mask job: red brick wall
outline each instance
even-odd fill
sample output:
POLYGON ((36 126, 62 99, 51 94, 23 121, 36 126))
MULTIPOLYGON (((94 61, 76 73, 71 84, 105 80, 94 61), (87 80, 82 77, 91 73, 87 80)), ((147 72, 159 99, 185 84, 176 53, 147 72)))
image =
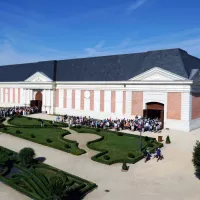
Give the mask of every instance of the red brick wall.
POLYGON ((116 91, 111 91, 111 112, 114 113, 115 113, 116 105, 116 91))
POLYGON ((123 115, 126 114, 126 91, 123 91, 123 106, 122 111, 123 115))
POLYGON ((103 112, 104 112, 104 92, 102 89, 100 92, 100 111, 103 112))
POLYGON ((75 90, 72 90, 72 109, 75 109, 75 90))
POLYGON ((81 110, 84 110, 84 96, 85 90, 81 90, 81 94, 80 107, 81 110))
POLYGON ((143 116, 143 92, 132 92, 132 110, 131 114, 134 115, 143 116))
POLYGON ((192 120, 195 119, 200 118, 200 94, 195 93, 193 94, 192 95, 192 120))
POLYGON ((67 108, 67 89, 64 89, 64 93, 63 102, 64 100, 63 104, 64 108, 67 108))
POLYGON ((181 120, 181 93, 179 92, 168 92, 167 99, 167 119, 170 119, 181 120))
POLYGON ((94 90, 91 90, 90 93, 90 110, 93 111, 94 109, 94 90))

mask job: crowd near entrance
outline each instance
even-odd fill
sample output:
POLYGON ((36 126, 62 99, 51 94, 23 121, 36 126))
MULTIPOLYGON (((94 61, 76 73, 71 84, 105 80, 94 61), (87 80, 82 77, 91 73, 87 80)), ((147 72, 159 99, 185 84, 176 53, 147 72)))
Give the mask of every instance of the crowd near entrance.
POLYGON ((151 102, 146 104, 146 109, 143 110, 143 117, 149 119, 147 118, 152 119, 157 119, 162 122, 162 128, 164 128, 164 104, 156 102, 151 102))
POLYGON ((39 91, 38 91, 35 96, 35 100, 31 100, 30 103, 30 107, 37 107, 38 108, 38 112, 42 112, 42 93, 39 91))

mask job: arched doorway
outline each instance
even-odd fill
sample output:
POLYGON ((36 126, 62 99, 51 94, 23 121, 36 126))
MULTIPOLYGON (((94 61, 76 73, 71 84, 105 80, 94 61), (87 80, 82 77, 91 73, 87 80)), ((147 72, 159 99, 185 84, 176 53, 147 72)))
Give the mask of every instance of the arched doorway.
POLYGON ((146 103, 146 109, 143 110, 143 117, 147 118, 154 119, 158 118, 162 123, 162 129, 164 126, 164 104, 156 102, 148 102, 150 103, 146 103))
POLYGON ((35 96, 35 100, 42 101, 42 93, 39 91, 38 91, 35 96))
POLYGON ((42 110, 42 92, 41 91, 37 91, 37 93, 35 95, 35 100, 31 100, 31 107, 38 107, 38 112, 41 112, 42 110))

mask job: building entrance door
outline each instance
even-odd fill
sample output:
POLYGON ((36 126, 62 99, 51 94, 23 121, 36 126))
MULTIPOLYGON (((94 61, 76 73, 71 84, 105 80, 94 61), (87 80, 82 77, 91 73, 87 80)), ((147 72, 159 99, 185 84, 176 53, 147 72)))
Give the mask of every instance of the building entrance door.
POLYGON ((158 121, 159 119, 162 123, 162 128, 164 128, 164 104, 159 103, 155 102, 150 102, 152 103, 147 103, 146 106, 147 109, 144 109, 143 112, 143 117, 146 118, 154 119, 158 118, 158 121))
POLYGON ((38 112, 42 112, 42 93, 39 91, 38 91, 35 96, 35 100, 31 100, 30 104, 31 106, 32 107, 36 107, 34 106, 38 107, 38 112))

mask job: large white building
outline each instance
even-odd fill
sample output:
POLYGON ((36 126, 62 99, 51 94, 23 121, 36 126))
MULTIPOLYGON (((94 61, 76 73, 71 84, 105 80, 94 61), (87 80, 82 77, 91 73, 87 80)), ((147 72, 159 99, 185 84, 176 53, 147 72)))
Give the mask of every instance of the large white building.
POLYGON ((44 111, 50 114, 84 115, 99 119, 108 118, 132 118, 136 115, 148 117, 159 117, 163 122, 165 128, 187 131, 200 127, 200 59, 193 57, 186 52, 180 49, 169 49, 167 50, 151 51, 142 53, 118 55, 98 57, 75 59, 56 61, 47 61, 35 63, 22 64, 3 66, 0 67, 0 107, 38 105, 44 111))

